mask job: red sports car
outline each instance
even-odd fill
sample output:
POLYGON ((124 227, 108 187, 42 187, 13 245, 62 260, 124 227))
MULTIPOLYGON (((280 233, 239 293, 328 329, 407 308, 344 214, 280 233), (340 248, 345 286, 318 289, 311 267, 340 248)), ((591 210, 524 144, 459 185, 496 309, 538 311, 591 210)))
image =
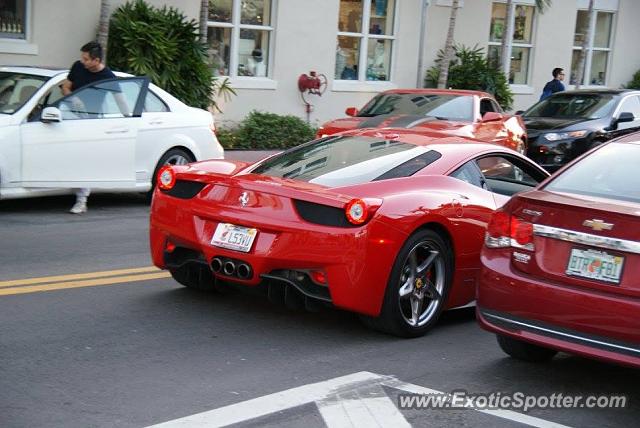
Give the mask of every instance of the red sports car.
POLYGON ((275 155, 256 164, 219 160, 163 168, 158 175, 158 188, 153 197, 150 224, 151 249, 154 265, 168 270, 179 283, 192 288, 220 288, 232 283, 265 289, 270 299, 311 303, 319 301, 362 314, 370 326, 401 336, 419 336, 433 326, 442 310, 473 302, 485 227, 494 210, 516 192, 534 187, 549 174, 526 158, 504 147, 452 137, 433 138, 403 130, 360 130, 316 140, 275 155))
POLYGON ((318 129, 317 138, 352 129, 365 128, 411 128, 415 133, 434 131, 456 136, 468 137, 504 146, 522 153, 526 153, 527 143, 527 136, 524 123, 520 116, 506 115, 492 96, 486 92, 466 90, 409 89, 397 89, 383 92, 375 96, 359 111, 354 107, 347 108, 345 113, 351 118, 337 119, 324 124, 318 129))
POLYGON ((640 367, 640 176, 637 171, 640 164, 640 132, 621 139, 602 145, 568 166, 537 189, 517 195, 491 218, 481 259, 483 267, 478 290, 477 313, 481 326, 498 335, 498 342, 505 352, 516 358, 533 361, 550 359, 559 351, 640 367))

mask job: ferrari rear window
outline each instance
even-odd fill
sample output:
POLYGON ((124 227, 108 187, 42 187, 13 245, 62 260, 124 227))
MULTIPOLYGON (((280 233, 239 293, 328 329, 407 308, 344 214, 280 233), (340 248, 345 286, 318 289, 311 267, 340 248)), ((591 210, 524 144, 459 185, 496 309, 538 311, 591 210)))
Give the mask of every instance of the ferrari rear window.
POLYGON ((640 145, 624 143, 610 143, 594 152, 560 174, 546 186, 544 190, 567 193, 571 193, 605 198, 640 203, 640 176, 637 171, 640 160, 640 145))
POLYGON ((358 117, 372 117, 382 115, 399 115, 403 114, 435 117, 441 119, 468 121, 473 121, 473 97, 466 95, 448 94, 384 93, 376 96, 359 112, 358 117))
POLYGON ((311 142, 294 148, 271 158, 256 167, 252 172, 257 174, 303 181, 334 187, 353 185, 378 180, 408 176, 414 174, 439 158, 441 154, 425 147, 393 140, 358 136, 337 136, 311 142))

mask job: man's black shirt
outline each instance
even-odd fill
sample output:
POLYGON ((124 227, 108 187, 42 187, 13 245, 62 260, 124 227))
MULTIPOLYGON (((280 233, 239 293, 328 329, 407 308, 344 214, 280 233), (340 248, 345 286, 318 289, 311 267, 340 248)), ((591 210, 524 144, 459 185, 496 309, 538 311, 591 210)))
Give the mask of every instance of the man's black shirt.
POLYGON ((94 82, 106 79, 115 78, 115 74, 106 66, 100 71, 94 73, 86 69, 80 61, 76 61, 72 66, 67 78, 72 84, 72 90, 74 91, 84 86, 94 82))

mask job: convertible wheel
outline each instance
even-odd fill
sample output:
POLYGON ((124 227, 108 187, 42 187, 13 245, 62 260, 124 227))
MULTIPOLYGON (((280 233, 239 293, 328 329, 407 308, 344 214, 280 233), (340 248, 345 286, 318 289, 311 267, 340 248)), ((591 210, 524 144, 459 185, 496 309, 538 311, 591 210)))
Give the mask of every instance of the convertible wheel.
POLYGON ((211 271, 207 267, 201 266, 185 265, 180 268, 170 271, 173 278, 179 283, 191 289, 194 289, 202 291, 215 291, 215 279, 211 271))
POLYGON ((152 178, 152 186, 151 190, 147 193, 148 200, 150 201, 154 191, 156 184, 156 177, 158 172, 160 168, 166 165, 184 165, 195 161, 192 155, 181 149, 174 148, 166 152, 160 159, 154 170, 152 178))
POLYGON ((378 318, 365 318, 365 323, 374 328, 381 331, 403 337, 418 337, 424 335, 436 322, 442 311, 451 286, 452 270, 452 258, 449 249, 443 239, 435 232, 431 230, 420 230, 410 237, 399 252, 393 267, 387 287, 381 313, 378 318))
POLYGON ((501 335, 496 335, 499 346, 504 352, 514 358, 525 361, 532 362, 544 362, 553 358, 557 353, 557 351, 525 342, 509 337, 501 335))

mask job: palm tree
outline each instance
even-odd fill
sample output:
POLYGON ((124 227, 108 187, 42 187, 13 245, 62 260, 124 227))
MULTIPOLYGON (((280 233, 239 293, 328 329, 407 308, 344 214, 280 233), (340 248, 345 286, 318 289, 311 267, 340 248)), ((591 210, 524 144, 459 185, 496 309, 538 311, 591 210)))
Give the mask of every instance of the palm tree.
MULTIPOLYGON (((513 0, 507 0, 506 5, 506 27, 502 33, 501 44, 500 66, 508 78, 510 70, 510 53, 507 48, 508 41, 512 39, 513 33, 513 26, 514 22, 513 15, 513 0)), ((536 6, 540 13, 544 13, 546 7, 551 7, 552 0, 535 0, 536 6)))
POLYGON ((450 61, 453 54, 454 34, 457 11, 459 7, 459 0, 452 0, 451 12, 449 21, 449 25, 444 50, 444 56, 440 66, 439 76, 438 80, 437 87, 441 89, 445 88, 447 83, 450 61))
POLYGON ((594 6, 595 0, 590 0, 588 10, 588 24, 583 43, 582 48, 579 55, 578 64, 576 71, 575 82, 575 89, 580 89, 583 80, 585 67, 587 49, 589 45, 589 41, 591 36, 591 24, 595 11, 594 6))
POLYGON ((201 43, 207 43, 207 26, 208 16, 209 4, 209 0, 201 0, 200 19, 199 27, 200 39, 201 43))
POLYGON ((103 48, 103 62, 106 63, 108 38, 109 27, 110 11, 111 9, 109 0, 101 0, 100 8, 100 12, 98 32, 98 38, 97 40, 103 48))

